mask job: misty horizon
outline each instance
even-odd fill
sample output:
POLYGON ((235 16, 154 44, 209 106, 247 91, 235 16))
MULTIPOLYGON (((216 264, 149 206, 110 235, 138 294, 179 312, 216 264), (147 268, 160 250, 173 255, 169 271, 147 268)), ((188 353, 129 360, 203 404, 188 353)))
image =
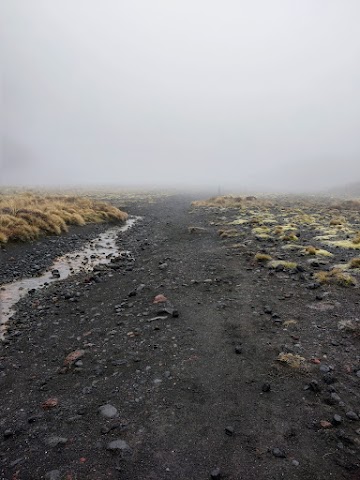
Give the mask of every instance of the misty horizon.
POLYGON ((247 2, 183 1, 126 2, 86 0, 56 2, 52 0, 13 0, 0 2, 0 12, 3 23, 0 35, 1 47, 0 185, 86 185, 205 186, 248 190, 310 192, 320 191, 360 181, 360 142, 358 134, 360 123, 360 33, 358 27, 360 5, 357 1, 306 0, 298 4, 284 0, 247 2))

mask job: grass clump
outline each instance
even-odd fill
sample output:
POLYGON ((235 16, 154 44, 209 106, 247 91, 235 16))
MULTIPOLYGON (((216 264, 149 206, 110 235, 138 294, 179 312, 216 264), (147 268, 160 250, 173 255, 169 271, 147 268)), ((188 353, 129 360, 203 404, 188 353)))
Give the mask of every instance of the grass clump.
POLYGON ((69 225, 76 225, 80 226, 90 223, 117 222, 127 220, 127 214, 114 206, 105 202, 95 201, 85 197, 65 196, 38 195, 25 193, 26 194, 0 195, 0 243, 5 243, 9 241, 29 241, 34 240, 44 235, 53 234, 59 235, 67 231, 69 225))
POLYGON ((228 223, 228 225, 243 225, 248 223, 248 220, 244 219, 237 219, 233 221, 228 223))
POLYGON ((331 257, 334 255, 328 251, 324 249, 319 249, 313 246, 308 246, 304 249, 303 253, 307 255, 316 256, 320 256, 331 257))
POLYGON ((268 267, 276 269, 276 268, 281 267, 285 270, 292 270, 297 268, 298 264, 295 262, 280 260, 273 260, 269 262, 268 267))
POLYGON ((354 277, 348 274, 343 272, 341 268, 334 268, 329 271, 320 271, 314 274, 314 278, 321 284, 333 284, 345 287, 355 286, 357 282, 354 277))
POLYGON ((259 263, 266 263, 272 260, 272 257, 268 254, 263 253, 259 252, 254 256, 254 260, 259 263))
POLYGON ((281 352, 278 356, 277 359, 280 363, 286 364, 288 366, 292 368, 299 368, 303 366, 305 361, 305 358, 301 356, 296 354, 288 353, 281 352))
POLYGON ((286 242, 296 242, 300 239, 293 233, 289 233, 282 236, 281 239, 282 240, 286 242))
POLYGON ((346 223, 346 219, 344 217, 340 216, 332 217, 329 223, 332 226, 340 226, 345 224, 346 223))
POLYGON ((231 238, 239 236, 239 234, 238 230, 234 229, 226 229, 224 230, 219 230, 218 233, 221 238, 231 238))
POLYGON ((238 196, 226 195, 228 196, 218 196, 212 197, 206 200, 193 201, 191 205, 195 207, 240 207, 244 200, 242 197, 238 196))
POLYGON ((351 269, 355 269, 360 268, 360 258, 358 257, 356 257, 352 259, 349 263, 349 268, 351 269))
POLYGON ((346 249, 360 250, 360 243, 354 243, 352 240, 348 239, 346 240, 336 240, 326 241, 325 243, 328 245, 341 248, 346 249))

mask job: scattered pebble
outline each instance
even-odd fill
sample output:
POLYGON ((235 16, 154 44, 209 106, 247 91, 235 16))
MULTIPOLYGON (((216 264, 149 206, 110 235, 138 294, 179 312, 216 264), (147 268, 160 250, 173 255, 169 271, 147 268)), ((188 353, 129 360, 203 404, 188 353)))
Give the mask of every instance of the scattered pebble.
POLYGON ((109 404, 105 404, 107 405, 100 406, 98 410, 99 414, 106 418, 113 418, 118 416, 118 410, 113 406, 109 404))
POLYGON ((338 425, 342 423, 342 417, 340 415, 336 414, 333 417, 333 423, 334 425, 338 425))
POLYGON ((112 441, 107 444, 107 450, 115 452, 131 452, 131 448, 130 447, 125 441, 121 439, 117 439, 112 441))
POLYGON ((353 411, 349 411, 347 412, 346 413, 346 417, 351 420, 353 421, 357 421, 359 420, 359 416, 353 411))
POLYGON ((274 448, 272 451, 272 453, 275 457, 280 458, 285 458, 286 456, 285 452, 282 450, 278 448, 274 448))
POLYGON ((220 468, 216 468, 211 471, 210 478, 213 480, 219 480, 221 477, 221 472, 220 468))

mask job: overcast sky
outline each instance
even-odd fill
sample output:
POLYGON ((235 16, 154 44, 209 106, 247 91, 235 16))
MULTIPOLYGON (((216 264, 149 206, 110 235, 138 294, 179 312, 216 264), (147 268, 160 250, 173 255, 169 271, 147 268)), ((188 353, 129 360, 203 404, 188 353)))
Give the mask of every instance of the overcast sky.
POLYGON ((1 90, 1 130, 0 183, 58 184, 63 183, 173 184, 177 183, 244 186, 251 188, 297 189, 323 188, 360 179, 360 0, 18 0, 0 0, 1 90))

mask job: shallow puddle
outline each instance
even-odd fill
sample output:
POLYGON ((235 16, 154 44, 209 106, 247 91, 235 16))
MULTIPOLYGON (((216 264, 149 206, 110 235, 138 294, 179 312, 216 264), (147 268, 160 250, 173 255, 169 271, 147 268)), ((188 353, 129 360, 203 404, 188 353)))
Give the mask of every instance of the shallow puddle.
POLYGON ((119 250, 116 241, 118 234, 127 230, 138 220, 138 216, 127 220, 124 226, 118 227, 113 227, 104 232, 98 237, 86 243, 82 249, 57 258, 49 269, 39 276, 17 280, 11 283, 5 284, 0 287, 0 338, 3 339, 6 329, 6 323, 14 313, 13 306, 31 290, 35 290, 43 288, 50 284, 63 279, 80 272, 89 272, 93 270, 95 266, 102 264, 104 265, 110 263, 112 259, 121 255, 127 255, 130 253, 119 250))

